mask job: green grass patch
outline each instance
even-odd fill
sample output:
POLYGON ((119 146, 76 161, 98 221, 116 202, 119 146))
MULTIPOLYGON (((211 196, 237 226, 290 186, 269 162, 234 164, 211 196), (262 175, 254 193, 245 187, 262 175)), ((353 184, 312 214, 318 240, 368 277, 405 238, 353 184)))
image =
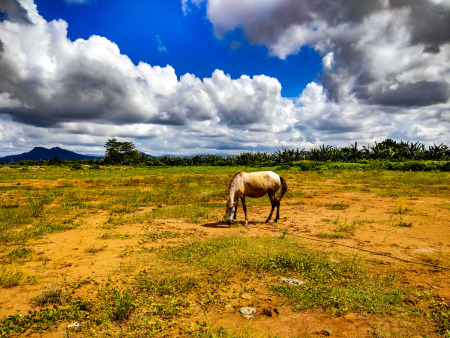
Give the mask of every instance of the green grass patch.
POLYGON ((105 250, 106 246, 98 246, 94 245, 90 245, 84 250, 87 252, 91 254, 95 254, 104 250, 105 250))
POLYGON ((18 285, 23 281, 25 280, 25 274, 21 269, 14 265, 10 266, 1 266, 0 269, 0 286, 6 288, 10 288, 18 285))
POLYGON ((29 330, 32 333, 50 331, 54 328, 54 326, 64 321, 77 321, 86 318, 89 314, 91 305, 89 303, 81 301, 75 301, 68 305, 60 307, 56 306, 56 305, 51 308, 47 308, 40 310, 36 310, 30 311, 26 314, 16 314, 2 319, 0 323, 0 336, 7 337, 16 334, 22 334, 29 330))
POLYGON ((339 233, 325 233, 321 232, 315 236, 326 239, 341 239, 346 238, 343 234, 339 233))
POLYGON ((31 248, 23 247, 18 247, 8 252, 1 260, 2 262, 9 263, 20 261, 22 261, 29 258, 35 250, 31 248))
POLYGON ((395 226, 400 227, 404 227, 411 228, 412 226, 412 222, 403 221, 403 220, 395 224, 395 226))
POLYGON ((350 207, 349 203, 345 202, 338 202, 340 203, 336 203, 328 204, 326 205, 328 209, 333 210, 345 210, 349 208, 350 207))
POLYGON ((167 230, 160 231, 156 230, 152 230, 154 231, 148 231, 142 235, 142 239, 146 242, 150 241, 151 242, 155 242, 159 240, 164 239, 178 238, 183 237, 183 233, 167 230))
POLYGON ((127 290, 122 292, 115 290, 107 290, 103 292, 103 302, 105 309, 106 313, 111 320, 118 321, 124 321, 128 319, 132 314, 136 308, 135 297, 132 293, 127 290))
POLYGON ((284 238, 262 238, 252 239, 236 237, 230 238, 216 238, 208 241, 194 242, 184 246, 165 249, 161 254, 168 259, 190 264, 208 270, 248 271, 250 273, 270 273, 276 275, 295 275, 306 281, 304 286, 293 286, 280 283, 270 288, 278 294, 286 297, 292 304, 295 309, 328 308, 333 314, 339 314, 351 311, 361 311, 369 313, 382 313, 393 311, 400 306, 404 292, 397 289, 371 274, 367 268, 366 262, 359 258, 347 259, 339 257, 331 257, 322 253, 311 251, 301 248, 297 242, 284 238))
POLYGON ((32 304, 36 306, 42 307, 50 305, 61 305, 65 302, 65 298, 67 298, 67 296, 63 290, 53 285, 48 285, 35 296, 31 301, 32 304))

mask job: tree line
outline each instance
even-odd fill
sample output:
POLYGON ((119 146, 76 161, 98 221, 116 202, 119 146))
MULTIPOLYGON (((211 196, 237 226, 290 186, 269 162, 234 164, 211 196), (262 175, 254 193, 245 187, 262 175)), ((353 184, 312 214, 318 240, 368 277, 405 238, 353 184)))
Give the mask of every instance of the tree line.
POLYGON ((415 162, 413 170, 443 170, 450 171, 450 148, 445 144, 426 146, 421 142, 397 141, 390 139, 371 145, 364 145, 360 148, 357 142, 347 147, 340 147, 324 145, 307 150, 303 149, 292 149, 282 148, 272 153, 262 152, 243 152, 237 155, 228 155, 200 154, 192 156, 152 156, 140 152, 132 142, 121 142, 114 138, 105 142, 105 155, 102 159, 73 161, 65 161, 59 158, 55 157, 47 161, 22 161, 17 164, 39 164, 60 165, 69 163, 78 164, 77 168, 81 168, 80 164, 87 164, 95 168, 101 165, 133 165, 156 166, 199 166, 203 165, 220 166, 298 166, 306 170, 314 170, 318 168, 330 167, 330 163, 356 164, 361 165, 376 162, 382 162, 387 169, 406 167, 398 163, 415 162), (441 163, 424 166, 416 163, 425 161, 437 161, 441 163))
POLYGON ((153 157, 140 153, 131 142, 118 142, 115 138, 105 144, 106 152, 102 163, 109 164, 140 164, 152 166, 197 166, 201 165, 224 166, 237 166, 241 165, 256 166, 273 166, 286 164, 291 165, 303 161, 358 163, 371 160, 377 160, 397 162, 412 161, 450 161, 450 148, 443 144, 426 147, 423 143, 415 143, 402 141, 398 142, 390 139, 371 145, 365 145, 359 148, 357 142, 347 147, 341 148, 327 145, 323 145, 309 150, 301 149, 290 149, 282 148, 273 153, 261 152, 243 152, 237 155, 216 155, 212 154, 188 156, 165 156, 153 157))

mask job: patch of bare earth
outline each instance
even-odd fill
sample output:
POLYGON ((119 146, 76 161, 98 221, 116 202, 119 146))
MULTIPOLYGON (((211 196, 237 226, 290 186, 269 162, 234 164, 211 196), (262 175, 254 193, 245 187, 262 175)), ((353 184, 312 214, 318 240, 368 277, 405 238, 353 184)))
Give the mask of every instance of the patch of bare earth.
MULTIPOLYGON (((0 319, 18 312, 25 313, 33 307, 30 301, 47 285, 73 286, 78 296, 94 299, 99 286, 111 280, 117 289, 124 288, 132 282, 133 274, 152 267, 153 262, 145 259, 145 252, 140 249, 179 244, 187 239, 221 235, 260 236, 297 236, 304 247, 322 251, 339 252, 349 256, 356 255, 380 262, 375 265, 379 271, 395 271, 398 285, 433 290, 449 302, 450 296, 449 270, 431 266, 450 267, 450 221, 449 208, 440 207, 450 202, 445 198, 433 197, 403 198, 382 197, 369 193, 350 193, 340 192, 331 194, 317 194, 311 198, 300 197, 283 200, 281 207, 281 220, 277 223, 263 223, 269 211, 269 206, 248 205, 249 228, 242 227, 243 216, 242 209, 238 209, 238 219, 241 223, 230 228, 222 223, 191 224, 180 220, 159 220, 152 223, 127 224, 110 231, 103 226, 110 216, 106 210, 93 213, 83 219, 83 225, 75 229, 46 236, 27 245, 35 250, 32 259, 22 265, 27 274, 37 276, 37 283, 0 289, 0 319), (142 236, 148 228, 181 232, 184 237, 143 243, 142 236), (341 211, 332 208, 337 204, 345 205, 341 211), (398 226, 401 221, 411 226, 398 226), (330 238, 341 233, 342 238, 330 238)), ((382 334, 384 330, 398 335, 425 334, 435 336, 432 323, 426 319, 412 323, 404 319, 351 313, 341 316, 333 316, 321 309, 294 312, 285 299, 273 295, 263 282, 253 281, 252 285, 260 285, 253 290, 228 301, 224 308, 210 311, 200 316, 186 319, 185 322, 206 321, 223 327, 231 332, 241 331, 250 325, 254 334, 294 337, 306 335, 321 336, 364 337, 375 331, 382 334), (251 321, 243 318, 237 310, 243 306, 257 307, 257 313, 251 321)), ((55 332, 40 336, 62 336, 66 329, 66 323, 55 332)), ((240 288, 247 281, 243 278, 235 281, 236 285, 230 285, 227 289, 240 288)))

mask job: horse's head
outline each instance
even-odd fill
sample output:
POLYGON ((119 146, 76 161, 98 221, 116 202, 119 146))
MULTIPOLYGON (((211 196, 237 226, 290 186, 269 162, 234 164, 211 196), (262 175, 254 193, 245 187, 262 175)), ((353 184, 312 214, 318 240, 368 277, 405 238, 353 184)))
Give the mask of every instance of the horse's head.
POLYGON ((234 202, 230 200, 224 203, 226 203, 226 220, 228 225, 231 225, 234 219, 234 217, 236 209, 237 202, 234 202))

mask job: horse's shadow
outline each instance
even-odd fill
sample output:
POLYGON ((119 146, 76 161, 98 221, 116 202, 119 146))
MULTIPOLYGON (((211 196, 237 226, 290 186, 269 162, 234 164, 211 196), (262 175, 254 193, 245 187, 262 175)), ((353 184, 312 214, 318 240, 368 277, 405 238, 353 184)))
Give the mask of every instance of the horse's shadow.
MULTIPOLYGON (((202 227, 211 228, 230 228, 230 226, 225 222, 214 222, 216 223, 211 223, 201 224, 202 227)), ((245 227, 242 222, 238 222, 238 223, 231 226, 232 227, 243 226, 245 229, 245 227)), ((251 225, 260 224, 257 222, 251 221, 247 224, 251 225)))
POLYGON ((227 224, 224 222, 214 222, 216 223, 211 223, 201 224, 202 227, 211 228, 229 228, 228 224, 227 224))

